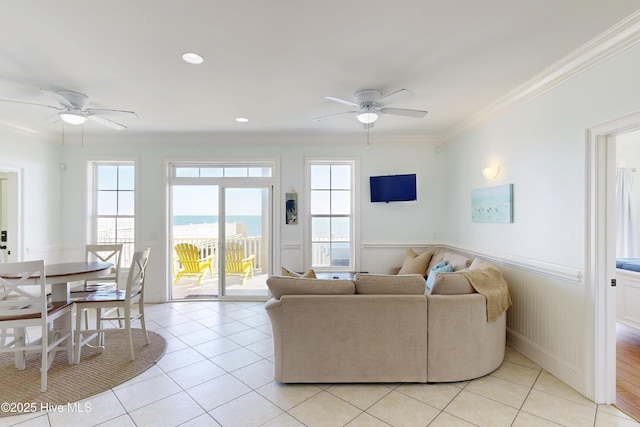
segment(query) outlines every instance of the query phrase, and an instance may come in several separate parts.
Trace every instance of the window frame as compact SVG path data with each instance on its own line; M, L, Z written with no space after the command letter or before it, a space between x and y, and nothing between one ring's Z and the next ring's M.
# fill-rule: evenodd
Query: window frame
M114 218L117 226L118 219L130 219L133 223L132 241L121 241L116 230L114 241L104 242L106 244L124 243L121 264L121 271L127 271L129 267L130 258L136 249L138 226L136 217L138 212L138 192L139 188L138 175L138 165L135 160L123 159L121 160L88 160L87 169L89 183L88 188L88 219L87 244L100 244L98 233L99 229L98 225L99 219L108 218ZM100 166L133 166L133 214L98 214L98 208L99 191L98 184L98 170ZM116 192L132 190L120 190L118 182Z
M356 158L342 158L338 159L322 158L305 158L304 206L306 223L304 235L304 250L305 270L312 268L317 271L359 271L359 260L356 249L358 245L358 236L359 212L356 208L359 201L358 163ZM346 165L350 166L350 215L341 214L334 215L330 214L312 215L311 210L311 171L312 167L318 165L341 166ZM349 264L345 266L313 266L313 236L312 223L314 217L337 218L349 217Z

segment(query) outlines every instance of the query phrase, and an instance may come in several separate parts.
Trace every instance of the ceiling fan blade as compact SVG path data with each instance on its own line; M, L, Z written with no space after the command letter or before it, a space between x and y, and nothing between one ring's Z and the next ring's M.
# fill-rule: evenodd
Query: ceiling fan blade
M85 110L91 114L106 116L131 117L139 118L135 112L131 111L124 110L104 109L99 109L89 108Z
M343 112L330 115L321 117L314 119L317 121L321 121L332 118L344 115L350 114L354 114L358 112L359 111L345 111L347 112Z
M61 120L59 114L60 113L56 113L52 115L47 117L44 119L42 120L44 121L52 123L56 123Z
M401 89L396 91L381 98L375 103L380 106L384 106L405 98L413 93L406 89Z
M420 118L425 117L428 112L426 111L409 109L389 108L383 108L379 111L384 114L388 114Z
M336 102L350 106L355 107L359 107L359 104L355 103L355 102L331 96L326 96L322 98L324 99Z
M94 114L90 114L86 117L91 120L106 126L117 130L122 130L127 128L126 126L108 119Z
M44 104L35 103L8 99L1 99L0 97L0 102L5 102L18 103L22 104L38 106L50 108L58 110L62 110L62 108L48 105Z
M41 89L41 91L55 100L61 105L67 108L73 109L77 107L75 106L65 98L59 94L55 92L45 90Z

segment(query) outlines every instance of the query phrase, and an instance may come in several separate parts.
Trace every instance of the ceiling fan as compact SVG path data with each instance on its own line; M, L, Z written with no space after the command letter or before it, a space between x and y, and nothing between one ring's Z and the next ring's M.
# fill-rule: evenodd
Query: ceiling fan
M116 118L138 117L136 113L132 111L90 108L88 107L89 99L86 95L76 92L68 90L49 91L41 90L41 91L55 100L60 106L55 106L15 100L5 99L0 99L1 102L12 102L51 108L59 111L43 120L57 123L60 119L66 123L75 125L84 124L88 119L117 130L121 130L128 127L105 116Z
M354 101L344 99L332 96L326 96L322 98L357 108L357 110L348 111L317 118L318 121L324 120L347 114L356 114L357 120L364 124L365 128L371 127L378 118L380 114L388 114L420 118L424 117L427 113L427 111L411 109L391 108L385 107L388 105L413 93L406 89L401 89L383 97L380 91L369 89L357 91L354 95Z

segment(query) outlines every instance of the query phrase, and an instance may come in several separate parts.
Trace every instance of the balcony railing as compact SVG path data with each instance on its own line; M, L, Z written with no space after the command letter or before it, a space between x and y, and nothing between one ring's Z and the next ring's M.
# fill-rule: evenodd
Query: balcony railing
M254 255L254 270L266 272L266 264L268 255L263 246L263 239L260 237L253 237L239 236L238 235L226 237L226 242L239 243L244 249L244 256ZM212 255L214 268L217 272L218 265L219 243L217 238L205 237L177 237L173 239L172 249L176 244L183 243L189 243L194 245L199 249L200 257L205 258ZM349 259L348 250L339 254L334 251L333 257L326 245L314 245L312 247L312 266L329 267L344 266L349 264ZM121 257L121 266L126 269L130 266L132 258L135 248L133 239L124 239L117 242L123 244L123 251ZM99 237L98 244L115 244L112 238L103 237ZM333 238L333 242L342 240ZM318 238L314 240L318 244ZM348 242L348 238L343 241ZM173 253L175 259L175 250Z
M311 247L312 265L314 267L348 267L350 264L350 242L348 237L343 238L334 236L331 239L314 237Z

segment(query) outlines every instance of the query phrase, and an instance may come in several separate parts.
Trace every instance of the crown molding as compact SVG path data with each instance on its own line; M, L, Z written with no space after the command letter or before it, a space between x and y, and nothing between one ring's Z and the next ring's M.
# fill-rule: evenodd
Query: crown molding
M605 61L632 46L640 42L640 9L595 38L585 44L523 84L487 106L459 124L443 136L443 140L448 140L471 128L485 123L531 100L600 63Z

